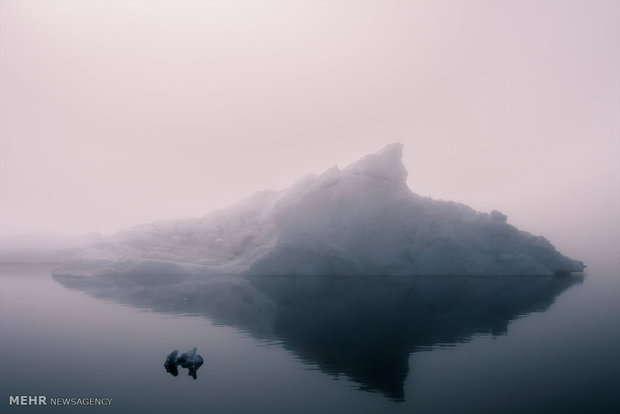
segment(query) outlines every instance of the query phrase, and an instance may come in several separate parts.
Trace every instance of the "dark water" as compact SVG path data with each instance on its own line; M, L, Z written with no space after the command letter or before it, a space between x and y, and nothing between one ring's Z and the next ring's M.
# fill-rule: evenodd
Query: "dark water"
M617 412L620 404L620 277L618 266L590 267L584 277L464 278L200 278L144 277L92 280L51 277L48 266L1 266L0 271L0 348L2 412L169 412L178 411L224 413L428 413L478 412L482 413ZM9 395L113 398L111 407L9 407ZM195 347L204 358L195 380L181 368L177 377L167 373L163 362L172 350L188 351Z

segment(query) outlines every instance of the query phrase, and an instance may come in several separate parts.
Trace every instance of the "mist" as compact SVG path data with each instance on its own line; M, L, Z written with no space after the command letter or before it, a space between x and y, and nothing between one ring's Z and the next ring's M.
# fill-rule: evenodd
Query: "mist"
M160 2L2 1L0 7L0 236L37 232L77 235L95 231L109 233L147 221L202 216L265 188L283 189L308 172L319 173L335 164L343 166L396 140L405 144L404 164L409 170L408 185L416 194L461 202L481 211L500 210L517 227L547 237L563 253L586 261L599 260L618 262L620 247L620 50L619 3L610 1L521 2Z
M111 405L112 412L325 413L479 412L526 413L613 412L619 405L620 243L620 2L612 0L397 1L103 0L0 0L0 356L2 397L8 406L48 404L47 412L65 412L68 405Z

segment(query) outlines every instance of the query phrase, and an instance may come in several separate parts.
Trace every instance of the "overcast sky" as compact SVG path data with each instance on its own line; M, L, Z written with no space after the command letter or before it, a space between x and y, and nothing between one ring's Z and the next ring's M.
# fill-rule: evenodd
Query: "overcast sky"
M583 248L599 247L607 254L618 254L620 227L620 1L310 1L302 2L220 1L0 1L0 233L49 232L76 234L91 231L111 232L130 225L161 219L200 216L263 189L285 187L304 174L345 165L392 142L403 142L410 189L419 194L458 201L485 212L495 208L507 214L510 222L530 232L545 235L563 251L579 259Z

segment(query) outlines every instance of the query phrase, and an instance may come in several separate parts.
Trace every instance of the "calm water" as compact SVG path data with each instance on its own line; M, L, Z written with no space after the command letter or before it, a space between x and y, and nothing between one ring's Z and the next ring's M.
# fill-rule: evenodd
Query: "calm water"
M338 278L183 279L162 277L90 280L51 277L49 266L0 266L0 347L2 412L135 412L284 413L486 413L615 412L620 406L620 275L618 266L590 266L585 277L545 278ZM9 407L8 395L42 395L53 397L112 397L111 407ZM194 381L183 368L176 377L165 372L164 357L174 349L184 352L196 346L205 360Z

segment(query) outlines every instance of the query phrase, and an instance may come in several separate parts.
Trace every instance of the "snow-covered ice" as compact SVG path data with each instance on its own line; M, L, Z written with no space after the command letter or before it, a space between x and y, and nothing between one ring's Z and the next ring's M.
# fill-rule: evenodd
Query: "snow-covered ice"
M483 213L459 203L429 199L411 192L406 183L408 173L402 162L402 144L391 144L374 154L368 155L343 169L334 166L320 175L308 174L283 191L262 191L226 209L216 211L201 218L164 221L140 225L97 240L59 268L54 273L74 276L121 275L126 274L150 276L176 274L331 275L550 275L583 271L583 263L562 255L545 238L522 231L507 223L507 217L499 212Z

